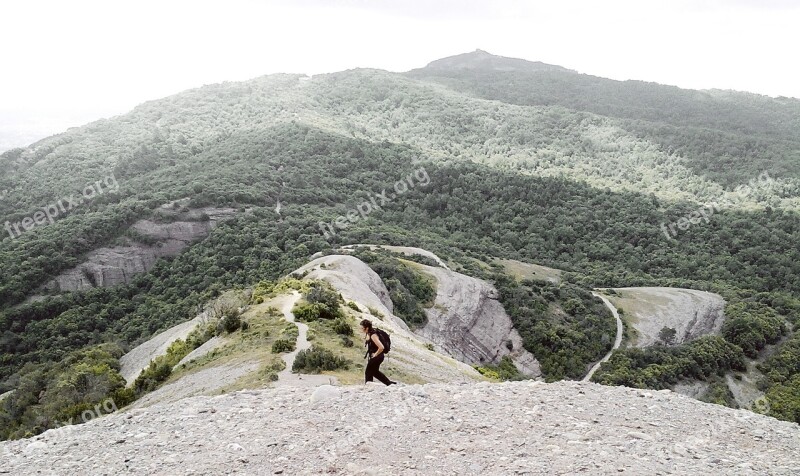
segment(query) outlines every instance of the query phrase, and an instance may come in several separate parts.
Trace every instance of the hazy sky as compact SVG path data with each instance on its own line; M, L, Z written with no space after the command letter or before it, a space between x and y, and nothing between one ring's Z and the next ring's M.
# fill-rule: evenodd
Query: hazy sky
M9 147L8 141L24 142L97 118L125 112L139 103L202 85L227 80L242 80L273 72L324 73L356 67L372 67L404 72L435 59L480 48L496 54L557 64L585 73L616 79L639 79L690 88L724 88L800 98L800 68L795 47L800 44L800 1L781 0L559 1L389 1L329 1L317 0L283 1L230 0L220 1L157 1L5 0L0 4L2 63L0 75L0 150Z

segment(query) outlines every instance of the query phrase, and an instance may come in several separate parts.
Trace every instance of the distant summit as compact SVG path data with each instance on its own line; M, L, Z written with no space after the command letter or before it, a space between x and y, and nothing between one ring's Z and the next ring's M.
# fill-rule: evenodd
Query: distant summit
M548 64L536 61L529 61L522 59L505 57L491 54L481 49L478 49L473 52L456 55L436 60L428 64L424 69L444 70L461 69L507 71L540 72L538 71L556 71L574 73L578 72L560 66Z

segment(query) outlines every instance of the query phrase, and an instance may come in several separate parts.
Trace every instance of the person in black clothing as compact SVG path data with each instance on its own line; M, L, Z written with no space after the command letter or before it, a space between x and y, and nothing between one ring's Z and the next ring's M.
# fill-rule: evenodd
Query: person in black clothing
M384 347L379 338L370 320L363 319L360 324L366 338L365 344L369 358L365 371L365 382L372 382L375 377L381 382L388 386L397 383L390 379L380 371L379 367L384 360Z

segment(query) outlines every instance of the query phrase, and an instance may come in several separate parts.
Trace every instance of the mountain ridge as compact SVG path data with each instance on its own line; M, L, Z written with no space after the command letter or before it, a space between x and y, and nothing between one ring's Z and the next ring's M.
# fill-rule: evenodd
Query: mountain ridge
M796 425L744 411L706 404L666 391L657 392L576 382L510 382L498 384L434 384L385 387L372 384L358 387L283 388L245 391L213 397L196 397L96 418L81 426L78 431L51 430L32 439L0 443L6 470L21 475L44 471L181 474L232 471L248 474L506 474L510 473L561 474L585 472L603 474L792 474L800 464L800 430ZM74 448L103 448L102 455L78 451Z

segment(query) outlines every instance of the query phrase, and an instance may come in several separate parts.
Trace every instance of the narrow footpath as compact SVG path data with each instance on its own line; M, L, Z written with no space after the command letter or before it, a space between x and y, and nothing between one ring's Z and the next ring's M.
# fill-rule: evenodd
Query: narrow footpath
M286 365L285 369L278 374L278 381L276 385L306 386L307 387L329 384L333 385L337 383L337 378L323 375L298 374L291 371L295 360L299 352L311 348L311 344L307 338L309 326L301 322L297 322L292 311L294 306L301 296L298 292L294 291L290 299L286 301L281 310L286 320L296 325L299 330L295 350L282 356L282 358Z
M592 367L582 381L586 382L590 381L595 372L598 370L601 364L609 360L614 351L620 347L622 341L623 331L623 324L619 315L618 311L612 303L606 297L601 295L596 292L592 292L593 295L600 298L611 311L616 320L617 328L615 343L611 350L598 362Z

